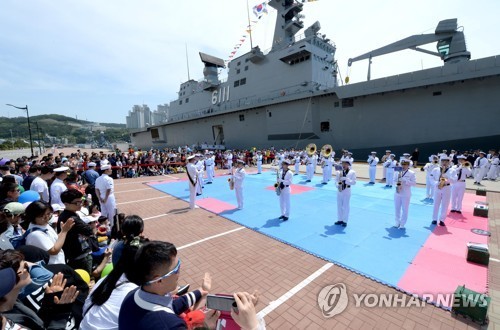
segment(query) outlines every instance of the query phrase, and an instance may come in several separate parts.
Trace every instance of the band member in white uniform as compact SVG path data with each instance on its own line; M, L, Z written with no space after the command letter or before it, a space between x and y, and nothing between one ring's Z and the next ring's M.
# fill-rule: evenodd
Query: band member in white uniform
M334 162L332 155L328 156L330 157L323 157L322 160L322 169L323 179L322 184L326 184L331 180L332 174L332 169Z
M294 167L295 171L294 175L298 175L300 170L301 158L300 152L296 152L294 156Z
M474 184L477 185L482 185L481 182L485 177L488 170L487 165L488 167L488 161L486 157L485 156L485 152L481 151L480 152L480 156L475 160L474 165L475 170L476 168L475 180Z
M317 173L316 172L316 168L318 164L318 157L317 153L314 153L312 156L313 170L313 174Z
M195 157L196 156L192 155L188 157L187 156L188 163L186 169L187 169L188 181L190 196L190 209L194 209L196 205L195 206L196 192L196 188L198 175L197 170L194 163L195 161Z
M263 157L261 151L257 151L256 161L257 165L257 174L261 174L262 173L262 169Z
M197 171L197 175L196 192L197 196L202 195L202 190L204 183L203 175L204 173L204 163L201 158L202 158L202 155L196 153L195 158L195 166Z
M204 162L205 164L207 175L207 184L213 184L214 172L215 163L214 158L211 152L207 154L206 153Z
M424 170L426 173L426 198L429 199L433 199L435 188L436 187L435 182L433 178L432 173L434 169L439 167L438 162L438 156L434 155L432 155L431 161L424 166Z
M238 209L243 209L243 182L245 178L246 174L244 167L246 163L242 160L238 159L236 163L237 169L233 172L234 188L235 192L238 206Z
M490 180L494 181L497 179L500 165L500 161L498 153L495 153L491 158L491 163L490 168L488 172L487 178Z
M404 229L408 218L408 212L410 203L411 195L411 187L416 185L416 179L415 172L409 169L410 161L405 159L401 162L402 168L402 172L396 172L396 174L393 181L396 186L396 191L394 196L395 208L395 227L400 229Z
M232 150L227 150L226 154L225 156L227 165L229 172L231 172L233 160L233 155L231 151Z
M278 218L284 221L289 220L290 212L290 205L291 185L293 181L293 172L288 169L290 163L289 160L283 160L282 167L278 175L278 184L280 185L281 191L279 198L280 198L280 202L281 216Z
M306 175L307 179L306 182L311 182L312 179L314 175L314 155L308 155L305 157L306 171Z
M109 219L111 225L115 224L113 220L116 212L116 201L114 193L114 182L110 175L112 174L111 165L102 165L101 167L102 173L100 177L96 179L95 184L95 188L96 194L100 202L101 208L101 214Z
M453 167L452 179L451 192L451 212L461 214L462 204L463 199L466 187L466 177L472 173L470 167L463 166L466 162L466 157L462 155L457 156L459 164Z
M352 163L348 160L344 160L342 163L343 171L337 171L337 177L336 177L338 189L337 198L337 206L338 220L334 225L340 225L346 228L349 217L350 204L351 192L351 186L356 185L356 175L354 170L350 169Z
M440 226L445 226L444 220L445 220L448 212L448 208L450 201L451 196L451 192L450 183L453 171L450 171L449 164L449 158L446 156L442 156L441 161L441 166L433 169L432 174L433 179L435 183L436 187L434 194L434 202L433 217L432 224L437 224L438 219Z
M387 168L385 165L387 161L388 160L389 160L391 154L391 150L386 150L386 154L381 158L380 162L383 164L384 164L383 169L383 178L381 179L381 183L382 182L386 181L386 183L389 183L385 186L389 186L393 183L391 182L387 182L387 180L386 174Z
M369 166L369 177L370 179L369 184L375 184L376 171L376 167L379 161L379 159L376 155L376 151L372 151L370 156L369 156L367 161Z
M390 154L390 155L387 159L384 164L384 168L386 171L385 175L386 177L386 186L384 187L392 188L394 175L394 169L397 165L397 161L395 160L395 156L394 154Z

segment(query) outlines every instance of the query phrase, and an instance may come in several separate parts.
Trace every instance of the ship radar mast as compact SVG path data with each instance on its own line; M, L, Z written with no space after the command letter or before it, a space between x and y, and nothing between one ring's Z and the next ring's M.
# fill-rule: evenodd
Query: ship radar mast
M273 43L273 49L278 47L284 44L288 44L294 41L294 37L297 32L301 30L304 26L303 22L301 20L302 15L299 14L303 9L303 4L293 0L270 0L268 5L276 9L277 15Z

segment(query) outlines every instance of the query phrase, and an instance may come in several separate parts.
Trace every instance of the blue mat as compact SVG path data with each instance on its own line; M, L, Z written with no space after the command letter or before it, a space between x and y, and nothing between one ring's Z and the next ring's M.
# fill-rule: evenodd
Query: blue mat
M274 184L277 175L270 172L265 172L260 175L254 174L246 176L244 184L244 210L237 210L235 193L228 188L227 177L217 177L213 184L206 184L202 195L197 199L209 197L235 205L235 209L221 212L221 216L310 253L358 272L366 276L395 287L422 246L432 232L430 225L432 213L432 204L425 200L425 188L413 188L409 217L405 230L394 229L394 189L388 189L382 184L368 185L360 181L352 188L350 218L347 228L334 225L337 218L336 186L334 181L322 186L320 177L315 177L311 183L305 183L305 176L299 175L294 177L295 184L301 184L315 189L292 195L290 219L285 222L278 219L280 215L279 199L273 190L266 189ZM187 181L151 185L153 188L187 201L189 197Z

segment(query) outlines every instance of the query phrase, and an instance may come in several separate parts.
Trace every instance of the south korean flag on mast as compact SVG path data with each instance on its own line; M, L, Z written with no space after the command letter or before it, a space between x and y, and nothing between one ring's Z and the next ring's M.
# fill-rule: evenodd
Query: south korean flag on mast
M260 19L264 13L266 14L268 13L266 1L262 3L257 5L253 7L253 13L254 13L256 17Z

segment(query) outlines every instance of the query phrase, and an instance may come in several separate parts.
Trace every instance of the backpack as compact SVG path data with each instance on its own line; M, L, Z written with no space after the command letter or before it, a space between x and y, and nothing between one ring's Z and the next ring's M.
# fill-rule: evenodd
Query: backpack
M30 233L31 233L38 230L47 233L47 229L43 229L38 227L33 227L29 229L25 231L25 232L23 235L10 238L10 242L14 248L15 249L16 249L22 246L26 245L26 239Z

